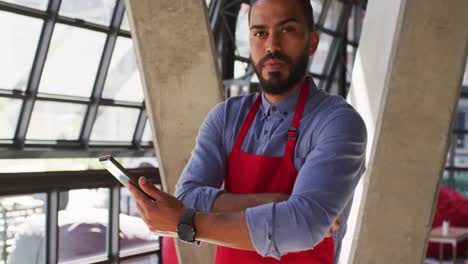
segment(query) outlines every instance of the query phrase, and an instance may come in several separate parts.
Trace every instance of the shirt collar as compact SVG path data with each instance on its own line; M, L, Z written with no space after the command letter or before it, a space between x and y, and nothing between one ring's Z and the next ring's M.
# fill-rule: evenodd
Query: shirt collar
M275 104L270 103L266 98L264 93L262 93L262 111L263 109L262 119L267 117L270 114L277 112L285 116L292 114L295 112L296 107L298 99L301 89L297 89L294 93L285 98L279 102ZM308 78L311 82L305 82L310 84L308 88L310 89L308 99L315 95L318 90L312 78Z

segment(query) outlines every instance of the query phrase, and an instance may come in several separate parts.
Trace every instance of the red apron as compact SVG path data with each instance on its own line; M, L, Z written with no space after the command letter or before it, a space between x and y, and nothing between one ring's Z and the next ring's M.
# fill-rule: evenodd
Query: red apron
M283 157L277 157L263 156L246 153L241 151L241 147L249 129L255 118L261 103L262 97L263 96L259 95L248 115L237 137L232 150L228 157L227 169L227 173L225 181L225 188L227 192L240 194L259 193L278 193L291 194L297 174L293 161L296 142L296 134L309 92L309 82L308 78L301 90L301 91L291 126L288 132L288 139ZM215 264L271 264L275 263L294 264L329 264L333 263L334 251L334 243L331 237L325 239L315 246L313 250L309 250L292 253L282 256L281 261L275 259L270 257L263 257L254 251L247 251L218 246L215 258ZM173 239L163 238L163 263L177 263L175 259L175 249Z
M291 125L287 135L288 139L283 157L278 157L262 156L246 153L241 151L242 144L253 121L261 103L262 97L263 96L259 95L254 105L250 111L237 137L232 150L228 158L227 174L225 182L225 188L227 192L240 194L259 193L278 193L291 194L297 174L293 161L295 148L297 137L297 131L309 92L309 80L307 80L302 88ZM326 238L311 250L292 253L282 256L280 261L270 257L263 257L254 251L247 251L218 246L215 261L216 264L268 264L273 263L296 264L324 264L333 263L334 251L334 243L331 237Z

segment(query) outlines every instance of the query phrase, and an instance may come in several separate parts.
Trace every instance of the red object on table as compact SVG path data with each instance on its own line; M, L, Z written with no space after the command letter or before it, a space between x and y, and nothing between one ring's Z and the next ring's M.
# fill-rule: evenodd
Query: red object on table
M450 222L450 226L464 227L468 227L468 199L461 194L449 188L442 186L440 189L436 210L432 226L434 228L442 226L442 222L446 219ZM437 258L439 257L439 244L430 242L428 246L427 256ZM457 252L458 257L464 257L468 248L468 241L464 241L457 245ZM443 247L443 253L444 257L452 257L452 249L450 245L446 244Z

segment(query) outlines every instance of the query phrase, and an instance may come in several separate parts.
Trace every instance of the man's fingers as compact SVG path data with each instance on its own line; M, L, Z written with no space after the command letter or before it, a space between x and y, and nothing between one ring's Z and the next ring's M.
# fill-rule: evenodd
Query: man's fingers
M164 201L166 196L167 195L152 184L144 177L140 177L139 180L139 184L143 191L158 201Z
M139 190L134 186L130 183L128 183L127 186L128 189L132 195L136 202L138 204L144 207L150 206L150 205L154 203Z
M146 213L143 207L138 203L136 203L136 206L138 210L140 215L141 215L142 218L144 218Z

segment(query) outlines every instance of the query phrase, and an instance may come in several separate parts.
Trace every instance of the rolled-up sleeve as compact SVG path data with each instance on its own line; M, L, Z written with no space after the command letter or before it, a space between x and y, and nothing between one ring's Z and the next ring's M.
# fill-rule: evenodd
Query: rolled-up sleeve
M226 156L222 141L224 122L224 103L220 103L210 111L200 128L195 145L191 157L183 171L181 176L176 186L175 196L184 203L185 206L205 212L210 211L215 199L222 191L220 189L225 177Z
M317 129L313 147L299 171L290 200L274 204L269 204L247 209L246 216L250 235L255 248L260 255L273 257L277 259L288 253L311 249L322 240L349 201L360 178L365 169L365 156L367 137L365 125L358 113L350 107L342 107L329 114L321 126Z

